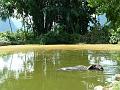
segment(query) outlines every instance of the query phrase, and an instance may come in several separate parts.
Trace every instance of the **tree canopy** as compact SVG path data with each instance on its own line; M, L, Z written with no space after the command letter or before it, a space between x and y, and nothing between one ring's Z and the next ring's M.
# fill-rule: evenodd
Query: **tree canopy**
M52 27L53 22L55 22L59 24L64 26L64 31L68 33L76 33L83 34L87 33L88 23L92 20L91 15L95 12L95 8L90 8L92 7L88 6L88 2L85 0L2 0L1 2L4 8L4 10L8 10L8 15L12 16L14 12L17 11L17 16L19 15L24 18L22 19L25 20L25 18L31 16L32 18L33 23L31 23L32 25L33 30L37 35L44 34L50 31ZM4 16L3 13L0 15Z
M97 14L101 14L105 13L107 18L108 22L110 22L110 24L112 27L113 28L118 28L119 27L120 19L120 0L88 0L89 4L89 6L94 7L96 7L96 12Z
M50 41L50 43L54 41L55 43L59 41L59 44L61 40L63 44L64 43L69 43L64 40L69 39L66 41L72 41L78 42L80 38L83 43L86 39L86 42L98 43L102 42L103 43L109 42L109 39L111 39L113 43L116 42L114 43L118 42L118 39L115 38L119 36L120 35L114 34L114 33L118 33L119 29L116 29L120 27L119 25L120 21L120 1L118 0L0 0L0 17L4 20L11 17L22 18L24 27L26 30L26 26L30 31L34 31L31 33L35 33L31 36L35 35L34 36L38 37L44 41ZM96 15L100 15L101 14L105 14L107 18L108 24L103 27L100 26L99 22L96 21ZM108 29L113 29L114 32L112 35L112 31L110 35L110 33ZM94 25L91 27L89 24L91 21ZM58 26L56 30L56 28L55 25ZM27 33L29 32L25 32L25 36ZM95 16L95 17L93 16L94 14Z

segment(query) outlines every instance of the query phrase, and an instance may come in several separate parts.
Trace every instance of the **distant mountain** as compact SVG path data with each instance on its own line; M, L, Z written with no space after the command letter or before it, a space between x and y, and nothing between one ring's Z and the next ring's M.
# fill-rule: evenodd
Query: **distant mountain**
M0 18L0 32L10 31L10 29L11 31L10 26L8 18L6 21L2 21ZM12 28L13 32L17 30L17 29L22 27L22 23L19 21L13 18L11 18L10 21Z

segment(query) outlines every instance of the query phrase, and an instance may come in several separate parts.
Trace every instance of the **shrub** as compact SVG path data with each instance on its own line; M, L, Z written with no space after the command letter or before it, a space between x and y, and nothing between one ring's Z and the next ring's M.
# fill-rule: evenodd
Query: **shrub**
M4 36L4 33L0 33L0 46L7 45L11 44L9 40L7 40L9 39Z
M15 34L16 39L19 40L25 41L30 40L34 38L34 33L31 31L29 31L20 29L18 30L17 31Z
M70 44L79 43L80 38L79 40L80 36L79 34L70 34L64 31L64 26L62 25L57 24L54 26L53 27L51 30L52 31L50 31L46 34L41 36L40 38L41 40L39 41L43 44Z
M117 44L118 43L118 39L117 36L113 35L109 38L111 39L108 41L112 44Z
M119 33L119 29L116 30L118 31L114 31L113 29L109 30L111 31L111 35L110 38L109 43L113 44L117 44L119 40L119 35L120 37Z
M5 40L0 40L2 44L3 43L9 41L9 44L13 44L11 45L16 44L23 44L31 42L29 41L34 41L33 38L34 40L34 35L32 31L28 31L20 29L18 30L16 31L18 32L13 32L15 33L8 31L0 34L0 39L4 39Z
M46 34L44 36L41 41L45 44L70 44L79 43L79 41L80 35L78 34L69 34L65 32L62 32L58 33L58 34L52 31L51 31Z
M87 34L83 35L80 36L80 42L91 44L97 44L95 43L100 44L104 44L109 43L109 34L106 30L100 29L102 30L93 29L93 30L88 32Z

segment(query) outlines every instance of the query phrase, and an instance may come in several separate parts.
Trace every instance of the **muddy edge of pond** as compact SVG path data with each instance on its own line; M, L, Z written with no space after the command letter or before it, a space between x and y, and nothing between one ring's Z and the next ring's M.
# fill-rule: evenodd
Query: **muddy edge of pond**
M24 50L32 50L37 49L52 50L58 49L65 50L115 50L120 51L120 45L116 44L117 45L107 44L82 44L68 45L42 45L32 44L34 45L30 44L32 45L14 45L4 46L0 46L0 51L16 51L17 49L17 51L21 50L19 51Z

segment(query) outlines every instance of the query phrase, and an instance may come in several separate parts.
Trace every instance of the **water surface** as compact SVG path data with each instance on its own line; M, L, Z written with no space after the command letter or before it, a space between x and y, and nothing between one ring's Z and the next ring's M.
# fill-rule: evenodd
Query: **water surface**
M114 79L114 75L119 73L120 71L120 67L119 69L120 61L119 63L120 57L120 52L118 51L93 51L87 50L83 51L71 50L52 50L48 51L42 50L38 50L34 51L21 52L5 53L0 53L0 90L93 90L94 86L99 85L104 85L109 83ZM70 66L83 65L84 65L88 66L92 64L99 64L103 66L104 70L103 72L101 71L57 71L58 68Z

